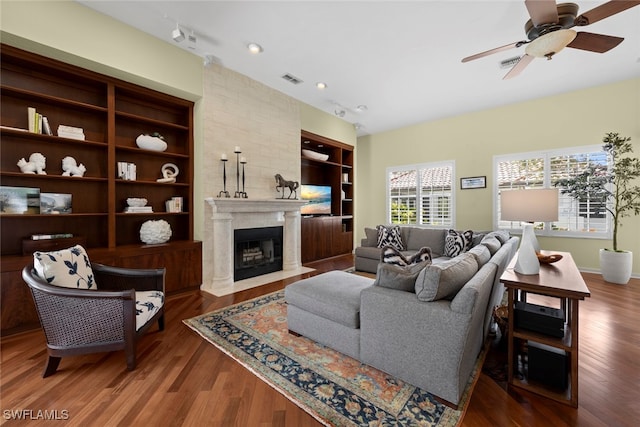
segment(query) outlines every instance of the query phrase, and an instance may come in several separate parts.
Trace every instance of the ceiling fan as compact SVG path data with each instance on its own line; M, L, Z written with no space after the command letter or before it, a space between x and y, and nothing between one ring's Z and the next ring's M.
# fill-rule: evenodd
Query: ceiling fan
M632 7L639 5L640 1L611 0L578 16L578 5L574 3L566 3L556 4L555 0L525 0L525 5L531 18L525 25L525 30L528 40L523 40L473 55L462 59L463 63L513 48L517 48L526 45L524 54L507 74L502 79L508 79L519 75L535 57L550 59L562 49L568 47L600 53L606 52L620 44L624 39L620 37L584 32L577 32L571 28L575 26L586 26L621 12Z

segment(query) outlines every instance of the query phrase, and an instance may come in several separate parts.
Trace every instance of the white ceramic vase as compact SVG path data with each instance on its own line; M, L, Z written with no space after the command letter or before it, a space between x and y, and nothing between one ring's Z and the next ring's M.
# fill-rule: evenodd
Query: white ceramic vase
M629 251L616 252L611 250L600 249L600 263L601 273L605 281L612 283L624 285L628 283L631 277L633 258L633 253Z

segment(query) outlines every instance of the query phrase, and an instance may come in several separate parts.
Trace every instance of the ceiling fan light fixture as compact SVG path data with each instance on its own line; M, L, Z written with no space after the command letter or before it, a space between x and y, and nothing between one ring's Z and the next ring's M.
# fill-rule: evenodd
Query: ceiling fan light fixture
M577 35L576 31L569 29L562 29L542 35L533 40L526 46L525 51L528 55L540 58L545 58L550 59L555 54L559 52L573 41Z

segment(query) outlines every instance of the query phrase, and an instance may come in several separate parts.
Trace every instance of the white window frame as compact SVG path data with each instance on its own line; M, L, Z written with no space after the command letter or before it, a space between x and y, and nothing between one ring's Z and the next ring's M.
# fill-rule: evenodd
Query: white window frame
M415 226L426 226L434 228L442 228L444 229L455 228L456 217L455 210L456 205L455 201L456 185L455 161L443 161L439 162L435 162L407 165L387 167L385 176L386 196L386 213L387 223L391 224L392 219L391 212L391 199L390 176L393 173L409 171L417 171L416 204L416 222ZM422 195L421 175L420 171L424 169L440 168L441 167L451 167L451 193L449 198L450 202L450 211L451 223L439 225L429 224L422 223ZM435 195L433 202L435 203L435 199L440 195Z
M542 158L544 162L542 187L535 185L525 188L555 188L551 182L551 158L555 157L597 152L603 152L601 144L575 147L531 152L519 153L493 156L493 170L494 174L493 185L493 219L494 229L500 229L507 230L516 234L520 234L522 230L522 226L514 227L515 223L512 223L512 227L507 227L501 226L499 215L500 210L499 201L499 187L498 182L499 176L498 165L502 162ZM579 231L553 230L551 222L545 222L542 229L536 228L535 233L540 236L582 238L595 239L611 239L613 235L610 212L606 212L606 216L604 220L606 224L606 231ZM565 195L560 195L561 198L565 198L570 197Z

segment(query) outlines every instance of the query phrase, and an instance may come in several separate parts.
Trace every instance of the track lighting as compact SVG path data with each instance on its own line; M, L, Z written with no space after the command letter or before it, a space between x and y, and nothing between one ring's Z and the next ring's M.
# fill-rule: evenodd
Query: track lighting
M180 28L178 24L176 24L176 28L174 29L172 33L172 37L175 42L181 42L185 39L185 35L183 31Z

